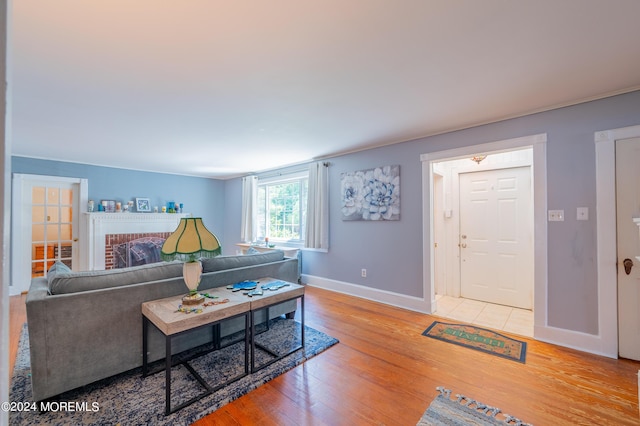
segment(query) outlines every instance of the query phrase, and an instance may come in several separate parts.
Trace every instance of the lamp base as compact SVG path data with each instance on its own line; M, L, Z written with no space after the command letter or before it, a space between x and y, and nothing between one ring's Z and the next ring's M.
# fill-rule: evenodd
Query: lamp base
M205 297L199 293L195 293L197 294L191 295L191 294L183 296L182 301L183 305L197 305L203 303Z

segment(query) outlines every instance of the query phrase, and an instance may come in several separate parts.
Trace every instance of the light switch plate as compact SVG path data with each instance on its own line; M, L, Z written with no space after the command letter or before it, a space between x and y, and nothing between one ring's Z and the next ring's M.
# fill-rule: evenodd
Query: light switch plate
M564 221L564 210L549 210L548 213L548 221Z

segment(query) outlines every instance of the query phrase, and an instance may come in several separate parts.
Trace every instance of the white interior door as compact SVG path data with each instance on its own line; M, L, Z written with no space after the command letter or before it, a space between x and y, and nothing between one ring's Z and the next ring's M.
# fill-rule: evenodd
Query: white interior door
M529 166L460 174L460 281L462 297L526 309L532 309L533 301L533 211L531 170Z
M78 223L80 200L86 198L86 180L78 179L16 174L13 179L13 193L12 262L11 294L18 294L28 290L32 278L45 276L50 266L56 261L62 261L73 270L77 270L78 258L79 223Z
M618 287L618 316L619 356L640 361L640 260L636 256L640 257L640 239L639 228L633 219L640 218L640 191L637 186L640 181L640 138L616 140L616 193L617 247L618 269L617 281ZM624 264L625 259L629 259L633 264L628 275L625 269Z

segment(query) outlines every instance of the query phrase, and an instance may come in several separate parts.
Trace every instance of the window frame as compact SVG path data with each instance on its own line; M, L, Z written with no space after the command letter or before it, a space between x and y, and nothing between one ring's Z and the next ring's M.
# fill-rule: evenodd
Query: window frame
M300 239L296 239L272 238L269 234L268 219L269 211L268 200L265 195L264 206L257 206L258 224L257 239L262 242L268 235L270 243L281 245L299 247L303 247L305 242L306 216L309 179L309 171L302 171L289 173L263 178L258 178L257 186L258 200L260 191L264 189L266 192L266 187L293 182L301 182L306 181L306 191L301 186L299 207L300 223ZM264 230L266 235L262 235L262 225L261 210L264 209Z

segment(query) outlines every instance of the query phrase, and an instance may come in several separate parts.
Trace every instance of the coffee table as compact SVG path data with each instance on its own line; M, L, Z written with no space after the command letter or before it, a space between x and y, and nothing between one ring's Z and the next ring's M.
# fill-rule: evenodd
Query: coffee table
M203 312L197 313L186 313L177 310L182 300L182 295L143 303L141 308L143 320L143 376L154 373L148 371L148 335L149 323L153 324L165 337L165 365L166 397L165 414L168 415L181 409L212 393L249 373L250 319L251 299L239 293L233 293L223 288L216 288L205 291L210 295L218 297L206 301L221 301L229 298L228 302L205 307L199 305ZM212 351L201 352L187 359L173 364L172 359L172 338L207 327L214 327L214 339L220 337L216 327L224 321L243 316L245 320L245 336L244 340L245 350L244 373L213 386L208 383L189 365L189 361ZM175 407L171 408L171 366L183 364L194 377L204 388L204 392ZM189 309L194 307L184 306Z

